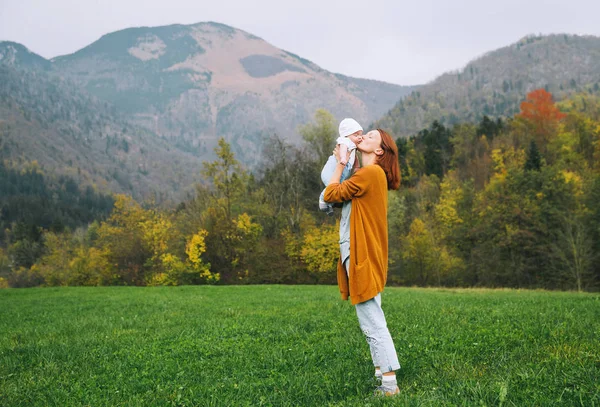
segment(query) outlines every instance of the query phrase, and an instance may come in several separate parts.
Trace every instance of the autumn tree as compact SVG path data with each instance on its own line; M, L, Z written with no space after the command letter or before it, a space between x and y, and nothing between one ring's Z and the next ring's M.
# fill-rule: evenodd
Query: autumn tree
M555 135L559 121L565 117L565 114L561 112L554 103L552 94L543 89L537 89L527 94L526 98L520 105L521 112L515 116L521 119L527 123L539 148L544 152L551 137Z

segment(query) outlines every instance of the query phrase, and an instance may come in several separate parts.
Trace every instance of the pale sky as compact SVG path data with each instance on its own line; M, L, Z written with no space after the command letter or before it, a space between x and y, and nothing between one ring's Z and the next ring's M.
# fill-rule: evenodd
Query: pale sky
M365 1L343 0L301 0L293 2L280 0L0 0L0 39L18 42L46 58L72 53L95 41L107 33L135 26L156 26L214 21L247 31L278 47L312 61L326 70L351 76L385 81L404 85L425 84L445 72L462 68L470 61L487 52L513 43L528 34L564 33L600 36L600 0L459 0L453 1L431 0L371 0Z

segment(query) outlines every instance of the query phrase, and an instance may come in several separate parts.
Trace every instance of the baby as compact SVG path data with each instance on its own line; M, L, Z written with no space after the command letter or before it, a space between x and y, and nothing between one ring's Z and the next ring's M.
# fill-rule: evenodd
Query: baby
M340 151L341 163L345 165L342 175L341 181L347 179L351 175L353 166L355 161L356 144L360 142L360 138L363 132L363 129L358 122L350 118L346 118L340 122L339 129L339 136L335 142L339 145ZM332 154L329 158L322 171L321 176L323 183L327 186L337 164L336 158ZM329 215L333 215L333 204L324 201L324 189L319 196L319 209ZM350 155L346 161L348 151L350 151Z

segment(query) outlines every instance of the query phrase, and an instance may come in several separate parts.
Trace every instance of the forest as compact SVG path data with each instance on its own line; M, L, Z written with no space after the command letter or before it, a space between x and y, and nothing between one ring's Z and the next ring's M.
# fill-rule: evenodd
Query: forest
M296 146L273 134L263 148L260 167L251 173L239 163L226 140L219 140L215 161L203 163L201 177L194 196L168 209L124 195L105 196L63 177L56 179L32 162L24 169L13 168L8 161L0 165L0 287L87 285L176 285L199 284L335 284L338 255L338 216L329 217L318 211L318 196L323 187L319 174L337 138L337 124L330 112L318 110L313 121L299 128L303 143ZM518 113L511 117L484 117L477 123L458 123L449 128L436 121L409 138L397 138L402 182L399 191L389 191L389 285L534 288L585 291L597 291L600 281L600 266L597 261L600 250L600 100L590 93L579 93L555 104L551 93L539 88L526 95Z

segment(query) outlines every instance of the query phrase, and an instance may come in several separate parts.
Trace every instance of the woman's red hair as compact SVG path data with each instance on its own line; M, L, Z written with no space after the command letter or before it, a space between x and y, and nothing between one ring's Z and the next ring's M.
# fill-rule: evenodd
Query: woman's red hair
M401 176L399 167L398 150L396 145L392 137L388 133L383 130L378 128L377 130L381 136L381 147L383 150L383 154L377 156L377 163L384 171L386 175L388 185L388 189L396 190L400 187Z

